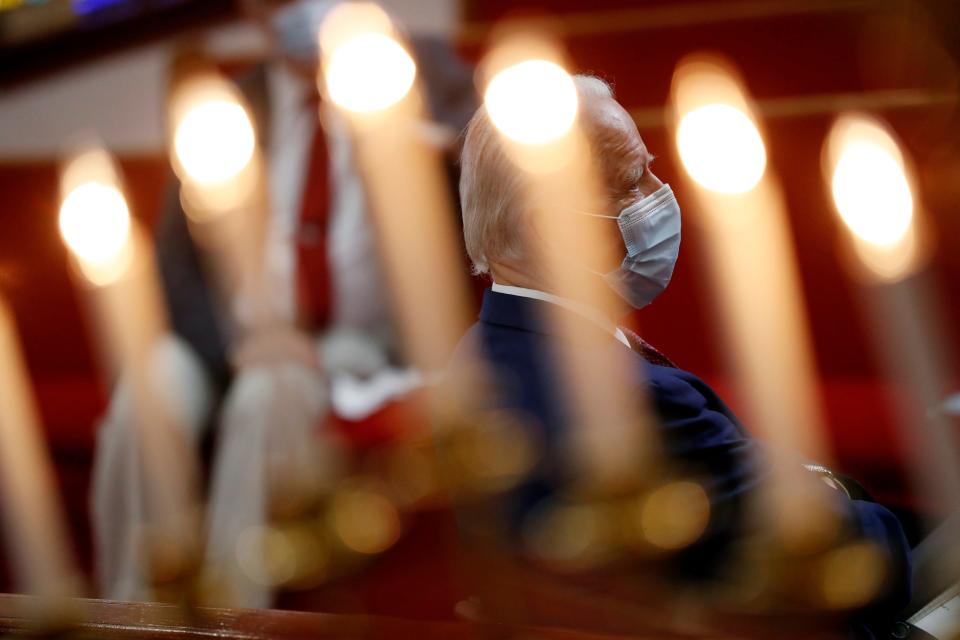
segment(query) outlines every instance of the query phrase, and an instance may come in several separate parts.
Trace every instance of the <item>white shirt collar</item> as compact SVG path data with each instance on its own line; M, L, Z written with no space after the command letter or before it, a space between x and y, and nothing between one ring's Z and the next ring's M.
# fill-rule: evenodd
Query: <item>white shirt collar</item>
M601 312L579 302L535 289L498 284L494 282L491 287L493 292L535 299L559 305L589 320L603 329L629 348L630 344L623 332Z

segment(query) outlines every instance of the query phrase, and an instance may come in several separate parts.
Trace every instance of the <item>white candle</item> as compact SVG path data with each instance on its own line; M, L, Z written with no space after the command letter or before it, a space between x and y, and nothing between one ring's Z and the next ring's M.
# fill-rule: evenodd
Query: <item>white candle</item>
M352 134L358 169L363 177L402 340L411 361L426 372L442 371L467 324L467 291L457 250L453 213L446 192L439 152L431 147L424 132L425 113L416 79L416 66L387 15L376 4L347 2L333 9L321 28L322 65L320 83L321 92L336 108L336 113L347 120Z
M194 551L196 528L195 490L196 470L184 426L176 424L172 416L183 414L161 404L156 389L155 349L165 332L166 319L148 242L131 219L114 161L105 150L93 146L72 156L61 173L60 231L71 255L74 270L91 306L92 318L110 377L129 383L143 479L147 518L145 523L129 523L130 528L145 524L149 553L161 553L181 569ZM152 570L168 571L170 567L150 566Z
M258 147L255 130L243 97L237 87L207 64L198 67L188 74L175 78L168 100L168 118L171 124L169 144L171 162L181 182L181 202L187 215L193 240L212 257L211 264L221 295L231 303L232 319L243 333L280 321L291 323L295 320L292 308L282 308L276 291L291 286L288 282L269 282L264 267L264 233L267 229L267 192L263 158Z
M387 277L394 313L408 361L428 375L444 372L452 353L469 324L469 297L454 221L439 150L428 140L425 109L416 80L416 66L384 11L371 3L342 3L331 12L321 30L322 69L318 80L333 117L343 118L351 131L357 167L364 181L381 261ZM487 374L480 360L463 376L445 377L443 385L429 388L428 413L442 461L437 468L442 491L456 500L503 491L514 485L529 469L535 458L530 434L516 422L482 412L489 409ZM499 514L483 512L484 527L496 527Z
M42 439L42 430L32 398L25 366L16 335L13 319L5 304L0 299L0 367L4 372L0 380L0 503L9 551L10 564L14 570L17 587L24 592L45 597L81 596L81 582L70 547L61 505L56 489L52 465Z
M802 469L791 457L799 453L814 461L827 462L823 427L814 380L814 369L810 339L783 198L775 177L767 167L765 147L746 95L733 70L718 59L695 57L682 60L674 75L672 94L679 156L690 179L687 183L695 206L687 221L700 225L706 241L709 273L729 358L745 405L744 421L772 444L770 467L775 479L768 497L772 502L775 525L781 529L788 544L803 546L828 538L833 532L826 514L796 505L806 497L790 476Z
M938 321L936 294L920 273L930 254L908 164L891 130L878 119L862 114L844 114L834 123L824 147L824 170L836 209L846 230L847 264L856 279L862 282L876 350L888 376L898 383L896 397L903 436L911 466L931 509L952 513L960 512L960 449L947 415L939 409L948 390L949 347Z
M562 51L547 35L509 33L497 41L480 66L485 83L484 104L492 124L496 127L502 148L522 178L528 207L534 219L530 224L542 237L528 239L543 289L618 318L627 314L627 306L585 266L614 264L623 257L592 218L577 213L608 213L609 203L597 163L581 125L579 97L573 80L565 69ZM575 426L566 436L571 465L579 472L578 482L585 486L613 488L634 485L641 476L654 477L662 462L655 439L651 437L650 420L644 397L639 397L629 385L635 378L627 350L569 348L583 339L584 326L572 315L549 305L550 314L543 320L556 330L554 355L559 358L559 381L564 390L557 400L567 402Z

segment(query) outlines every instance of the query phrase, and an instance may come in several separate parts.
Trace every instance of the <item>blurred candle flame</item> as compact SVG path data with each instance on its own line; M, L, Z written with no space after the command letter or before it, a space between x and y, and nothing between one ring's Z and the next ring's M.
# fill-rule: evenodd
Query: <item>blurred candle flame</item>
M255 146L255 136L249 117L243 107L238 103L223 99L214 99L200 102L188 110L178 124L174 136L174 146L177 157L188 174L196 181L203 184L215 184L222 183L236 176L251 160Z
M674 80L672 92L677 118L676 143L683 165L693 180L708 190L724 194L739 194L748 192L755 188L765 173L766 163L766 150L752 111L744 91L732 72L720 60L709 57L694 57L679 64Z
M333 9L323 24L320 37L324 56L323 74L327 92L331 100L342 108L355 113L368 114L385 110L400 102L409 94L416 77L416 65L408 52L393 35L394 29L387 15L377 6L371 3L344 3Z
M331 97L338 105L355 112L370 112L385 109L400 101L409 91L415 78L416 68L412 58L398 42L382 34L363 34L341 45L332 55L326 73L327 86Z
M210 69L192 74L175 84L170 95L168 113L171 124L170 151L171 164L182 183L185 212L196 222L205 222L249 204L259 182L256 133L243 97L234 85Z
M484 94L484 102L492 122L502 133L515 142L530 145L545 144L556 140L569 132L576 119L578 104L576 88L570 75L559 65L549 60L533 59L519 62L500 71L491 79Z
M684 115L677 129L677 145L684 165L691 177L707 189L723 193L743 193L755 187L765 171L766 155L764 144L753 120L742 110L729 104L713 103L698 108Z
M108 284L122 276L130 265L132 253L130 213L125 198L118 185L119 181L109 155L103 149L92 149L77 155L66 164L61 182L62 201L59 214L59 227L62 238L76 259L85 277L95 285Z
M563 51L549 34L525 33L507 33L500 38L483 60L481 71L485 85L483 91L484 107L491 123L501 135L504 149L518 168L533 175L555 174L565 169L581 170L575 158L588 154L585 138L576 126L580 107L576 84L566 69Z
M918 256L914 224L914 198L903 156L895 139L885 126L868 116L853 114L841 117L832 128L825 147L825 169L829 176L832 195L837 212L850 233L854 249L862 265L874 275L883 279L899 279L915 269Z

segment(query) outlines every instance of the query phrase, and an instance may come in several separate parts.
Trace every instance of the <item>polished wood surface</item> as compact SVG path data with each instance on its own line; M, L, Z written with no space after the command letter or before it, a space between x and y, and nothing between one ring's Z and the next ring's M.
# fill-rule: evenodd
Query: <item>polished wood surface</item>
M384 616L338 614L279 610L234 609L205 607L193 608L172 604L75 599L54 604L21 594L0 594L0 638L93 638L112 640L135 639L197 639L214 637L226 640L367 638L437 640L512 638L537 638L545 640L610 640L618 638L669 640L712 638L764 639L769 638L839 640L848 636L841 627L821 620L799 617L725 615L691 608L684 617L678 607L662 602L657 607L637 606L597 593L591 596L551 581L537 580L520 589L515 582L505 591L522 601L526 624L506 624L484 620L482 608L464 607L459 621L423 621ZM503 589L504 575L491 581Z
M51 615L51 608L28 596L0 593L0 633L13 637L36 637L130 639L212 638L249 640L259 638L283 639L302 638L375 638L436 640L531 637L560 640L589 640L620 637L583 632L471 622L426 622L383 617L266 610L204 608L190 610L170 604L116 602L90 599L71 600L64 609L72 614L71 622L52 625L41 616Z

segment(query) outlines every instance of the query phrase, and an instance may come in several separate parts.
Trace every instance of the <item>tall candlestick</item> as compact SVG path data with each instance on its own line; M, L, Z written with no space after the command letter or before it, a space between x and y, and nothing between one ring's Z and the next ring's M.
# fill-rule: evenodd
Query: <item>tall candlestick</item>
M193 59L191 68L173 78L168 103L168 117L171 127L169 142L171 162L181 183L181 202L188 219L193 240L212 258L208 265L213 271L222 299L229 302L231 313L227 315L241 333L281 321L288 323L295 321L293 310L276 303L277 291L289 289L291 283L267 281L269 275L264 269L264 233L267 229L267 188L263 159L245 100L235 85L215 71L209 61Z
M17 341L12 315L0 299L0 368L4 372L0 379L0 496L4 526L17 587L25 592L49 598L81 595L80 579L69 544L61 504L56 491L52 465L42 439L42 431L32 398L25 366Z
M284 211L270 211L265 163L246 101L236 86L202 58L186 59L183 70L175 67L168 105L171 161L181 182L181 198L192 238L212 270L218 300L229 308L224 326L236 371L222 406L219 444L211 475L205 571L211 585L224 587L221 593L209 592L215 600L246 607L269 607L274 589L291 576L266 570L272 560L268 551L275 518L310 520L326 484L331 481L335 453L318 430L328 412L328 386L313 336L297 331L293 229L283 221ZM299 570L310 572L306 562Z
M931 252L908 164L891 130L877 118L855 113L841 115L834 124L824 146L824 174L831 188L834 204L846 230L847 266L861 283L875 347L886 374L898 384L895 396L902 436L911 466L930 510L953 514L960 513L960 446L948 415L940 407L948 391L949 347L941 326L935 291L921 271ZM932 578L929 573L945 573L952 581L960 571L960 553L952 546L938 550L935 563L924 562L918 569L929 574L919 580Z
M322 66L319 87L335 108L329 115L345 119L352 134L357 165L364 182L403 343L412 362L426 372L442 371L468 322L466 285L458 257L453 213L445 192L443 172L438 151L430 147L424 129L424 107L416 80L416 66L387 15L376 4L347 2L333 9L321 29Z
M321 30L322 64L319 79L329 119L342 119L351 133L357 169L363 178L377 245L389 286L393 311L408 362L427 374L442 373L468 324L468 296L451 207L448 201L439 151L426 138L425 109L417 83L416 66L387 15L374 3L342 3L330 13ZM485 486L483 472L476 476L458 466L458 454L485 448L487 453L501 460L500 446L513 446L513 452L529 445L525 432L510 425L485 421L478 410L489 408L484 374L478 362L476 376L446 378L443 386L430 393L428 407L435 445L443 462L439 465L440 485L458 503L477 494L488 496L506 485ZM482 507L457 511L465 537L474 533L477 522L485 533L497 529L501 516ZM485 593L484 568L477 567L475 588ZM468 536L470 556L477 552L478 539ZM478 467L493 468L497 463L482 462Z
M825 511L797 507L797 502L807 498L790 476L803 468L789 457L798 452L813 460L825 461L824 431L815 386L811 344L783 199L776 179L767 168L765 147L744 90L733 71L723 62L714 58L694 57L681 61L673 78L672 98L676 121L676 142L698 215L687 218L702 228L707 246L710 279L728 352L745 405L746 422L773 445L771 471L775 480L767 497L772 501L776 523L788 542L802 546L833 534Z
M120 175L110 155L102 149L93 146L74 155L65 166L61 175L60 231L71 255L75 273L91 304L92 317L108 374L130 393L133 425L121 425L133 429L136 447L131 453L144 493L145 522L124 522L121 537L133 535L144 525L145 540L123 542L146 551L147 580L163 580L184 570L195 550L196 516L194 489L196 473L184 425L177 424L175 417L184 413L163 404L157 394L156 350L165 330L165 317L148 244L131 218L120 185Z
M627 308L610 288L597 281L597 267L617 263L623 250L604 237L592 218L577 213L609 214L609 202L592 149L580 122L581 107L574 81L565 69L561 50L546 34L507 34L498 40L480 67L485 83L484 102L488 117L499 134L499 142L521 179L531 220L517 228L518 235L535 229L526 243L534 253L530 270L544 279L541 288L614 317L626 316ZM559 359L559 381L565 392L557 395L570 409L574 426L567 435L571 462L581 472L580 483L611 487L635 482L640 473L652 471L660 463L644 399L631 394L627 385L633 379L627 350L568 348L583 341L583 325L572 316L549 304L550 314L544 320L555 328L557 337L553 355Z

